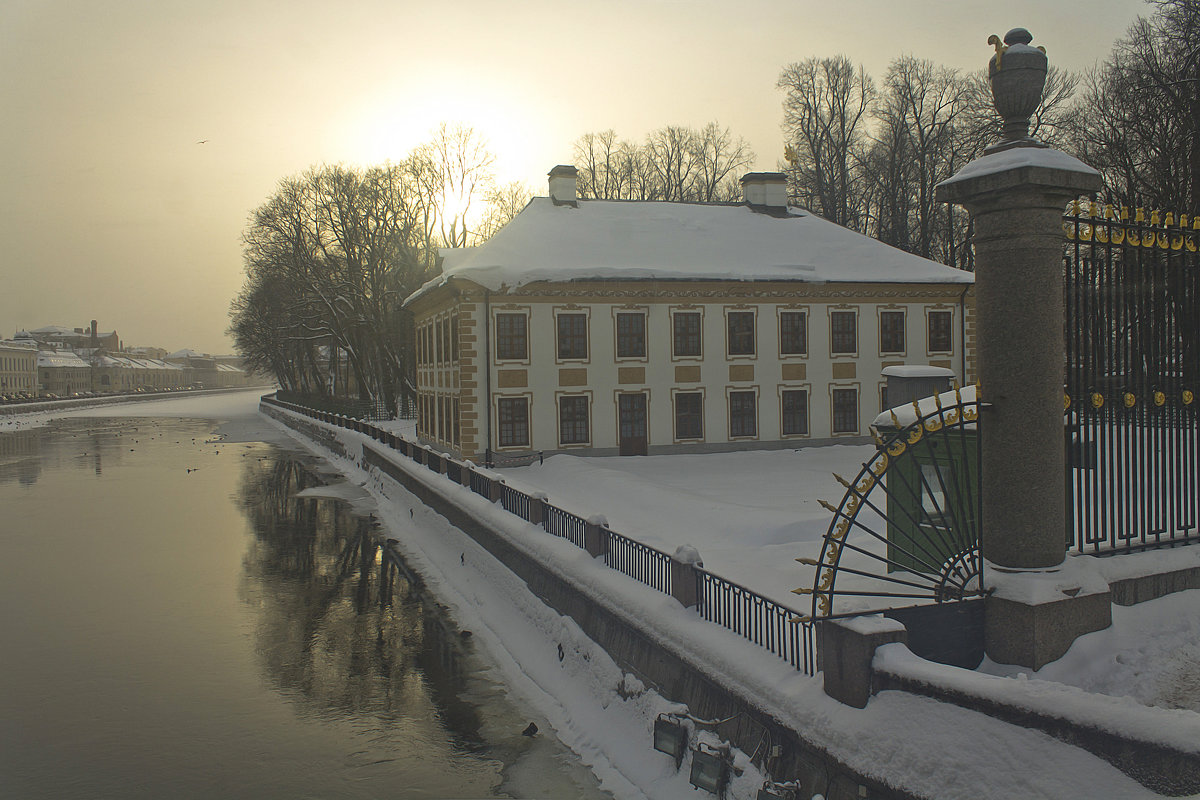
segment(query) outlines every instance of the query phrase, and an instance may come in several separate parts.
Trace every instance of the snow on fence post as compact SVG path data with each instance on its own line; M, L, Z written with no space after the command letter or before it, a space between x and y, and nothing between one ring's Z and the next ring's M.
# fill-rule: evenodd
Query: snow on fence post
M501 501L501 495L503 483L501 479L497 478L491 478L489 500L494 503Z
M699 602L699 597L696 567L704 567L697 549L690 545L682 545L672 554L670 563L671 577L671 595L686 608L697 606Z
M528 522L540 526L543 524L545 514L544 510L547 496L544 492L533 492L529 494L528 515Z
M595 515L585 519L584 534L584 543L585 549L593 558L605 555L608 550L608 538L607 519L601 515Z
M468 460L463 460L459 473L459 481L462 486L470 488L471 483L471 475L474 469L474 465L472 461Z

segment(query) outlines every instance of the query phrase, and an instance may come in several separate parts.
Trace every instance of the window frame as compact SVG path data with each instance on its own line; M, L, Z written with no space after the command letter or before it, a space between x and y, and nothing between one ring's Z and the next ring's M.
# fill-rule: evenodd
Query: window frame
M497 450L510 450L531 449L532 433L530 426L530 409L531 399L528 394L509 396L497 396L495 410L496 416ZM511 429L506 437L505 425L523 425L525 437L523 443L516 438L517 429ZM510 419L506 420L506 409L516 409L519 405L523 410L523 420L509 412Z
M564 448L587 446L591 444L591 397L589 393L559 393L556 397L557 425L558 446ZM569 439L564 437L564 422L577 427L580 423L580 419L565 420L564 415L567 400L572 404L578 403L582 405L582 415L583 439Z
M780 432L781 438L804 438L811 437L812 432L811 421L811 391L809 386L781 386L779 390L780 414ZM789 413L787 406L787 397L791 394L802 394L804 398L803 419L803 430L787 430L787 421Z
M751 389L727 389L727 419L729 440L748 440L757 439L759 435L758 418L758 392L756 387ZM744 402L747 397L750 401L750 432L743 431L735 433L735 427L737 427L735 413L744 413L745 409L735 408L735 403ZM745 419L739 424L744 425Z
M829 351L831 357L856 357L858 353L859 330L858 321L858 310L854 308L830 308L829 313ZM839 335L845 336L845 331L838 331L836 320L848 317L852 322L853 327L852 331L853 345L852 349L837 349Z
M704 441L704 392L699 390L681 390L672 392L673 435L676 442L693 441ZM680 435L680 429L681 413L679 401L679 397L698 398L698 410L688 412L689 419L694 416L698 431L695 435Z
M613 340L615 361L647 361L649 348L648 337L648 313L646 308L614 308L613 313L614 335ZM640 317L641 321L640 344L640 354L629 353L622 354L623 345L629 343L628 337L632 334L622 331L622 319Z
M704 328L703 323L703 313L700 309L683 308L671 310L671 338L672 358L681 360L686 359L693 359L702 360L704 348L703 339ZM678 319L685 316L694 317L696 321L695 338L695 352L681 352L678 346L680 341L680 335ZM691 337L691 332L685 332L685 336Z
M830 431L833 436L859 436L861 410L860 406L861 400L861 392L858 384L852 385L830 385ZM847 392L853 393L853 428L838 429L839 415L844 415L845 408L839 408L838 399L839 395Z
M727 359L757 358L757 310L753 308L725 308L725 332L726 354ZM748 333L749 350L745 352L740 351L734 352L734 339L735 335L734 320L735 315L738 319L749 318L750 324ZM743 329L736 332L739 337L747 334Z
M555 343L556 363L575 362L588 362L590 353L590 320L587 312L581 309L555 310ZM564 342L563 321L568 318L572 319L577 318L582 319L582 332L572 331L567 333L568 341L576 346L582 341L582 354L578 354L578 350L574 348L569 348L569 352L564 355L563 346Z
M808 328L809 312L807 308L780 308L777 315L778 323L778 345L780 358L807 357L809 353L809 343ZM799 327L800 349L796 350L785 350L785 327L784 318L800 317L803 321Z
M494 350L494 356L496 363L506 362L513 363L528 363L530 359L530 314L527 308L522 310L493 310L493 321L495 337ZM523 347L523 354L518 355L511 340L506 340L506 336L513 337L512 333L507 334L501 330L501 318L514 319L521 319L523 326L519 339Z
M954 353L954 308L935 307L926 309L926 350L929 355ZM934 349L934 318L943 316L948 319L945 328L945 334L948 345L946 349Z
M880 356L904 356L907 351L907 314L905 309L900 307L879 308L877 313L878 333L878 347ZM897 316L901 319L898 332L894 330L888 330L884 319L890 319ZM896 343L884 340L889 334L893 336L899 334L899 347L888 347Z

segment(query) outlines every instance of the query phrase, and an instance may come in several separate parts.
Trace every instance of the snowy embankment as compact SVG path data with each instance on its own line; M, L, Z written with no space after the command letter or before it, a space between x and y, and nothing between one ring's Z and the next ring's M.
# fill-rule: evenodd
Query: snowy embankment
M443 477L398 456L397 465L506 535L515 546L537 557L613 610L657 631L659 640L704 668L718 682L755 702L850 768L919 796L935 798L1146 798L1156 796L1101 759L1038 732L1023 729L962 708L900 692L882 692L862 711L842 705L824 695L820 680L802 675L774 656L682 608L673 600L606 568L579 549L532 526ZM621 797L696 798L670 758L651 750L651 728L656 713L676 707L628 676L570 620L535 599L524 584L472 540L390 480L362 470L355 458L339 458L296 436L376 497L382 523L430 586L493 659L514 693L596 772L604 788ZM825 530L815 519L791 529L779 513L764 525L766 540L753 539L763 495L744 497L725 510L703 491L683 492L696 468L710 481L732 480L731 466L697 463L669 471L680 482L672 500L645 490L645 480L603 476L618 492L606 495L600 476L581 473L548 491L553 501L581 514L602 513L626 536L651 529L664 550L686 542L697 546L711 569L738 581L727 569L757 569L744 555L770 546L781 530L809 542ZM632 509L657 509L668 503L724 523L708 540L695 534L719 526L682 524L671 533L664 526L640 524ZM771 463L769 473L781 476L775 491L788 490L794 504L799 490L793 464ZM730 787L730 798L752 798L762 778L751 768ZM351 454L359 453L368 436L330 427ZM568 468L552 458L541 469L557 477ZM652 459L635 459L638 464L653 472ZM789 573L789 585L801 585L800 575ZM748 767L749 757L739 753L737 766ZM582 500L576 507L566 495L569 490ZM769 454L735 454L749 460ZM633 487L645 493L626 499ZM648 518L661 523L666 514Z

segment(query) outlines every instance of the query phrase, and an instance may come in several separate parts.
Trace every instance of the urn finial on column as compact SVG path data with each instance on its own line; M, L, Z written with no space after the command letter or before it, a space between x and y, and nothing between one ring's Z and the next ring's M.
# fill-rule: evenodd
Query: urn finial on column
M1040 103L1046 78L1048 63L1044 48L1030 46L1033 36L1025 28L1014 28L1006 34L1002 44L996 35L991 36L987 42L995 46L996 52L989 63L989 78L995 107L1004 120L1003 140L994 147L1001 149L1013 146L1027 146L1035 144L1028 134L1030 118Z

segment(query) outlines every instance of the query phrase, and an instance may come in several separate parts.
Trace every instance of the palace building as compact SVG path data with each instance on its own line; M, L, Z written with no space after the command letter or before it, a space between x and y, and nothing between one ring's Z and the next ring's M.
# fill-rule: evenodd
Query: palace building
M558 166L550 174L550 197L539 197L481 246L444 252L442 273L405 300L415 319L419 437L461 458L498 461L539 451L599 455L704 452L863 441L869 424L887 403L883 368L900 365L927 365L951 369L964 382L971 379L973 275L906 253L787 205L785 179L781 173L751 173L742 179L745 202L725 204L584 200L576 197L575 168Z

